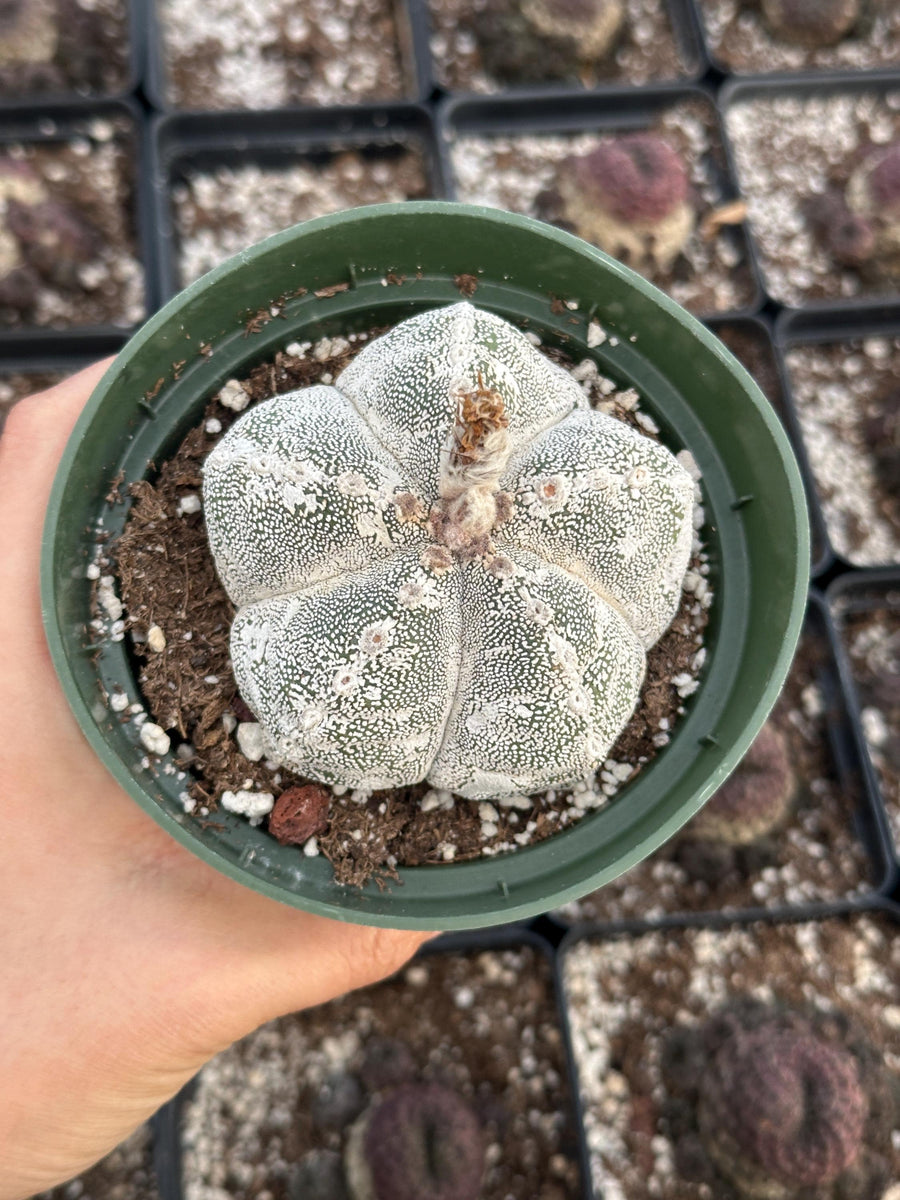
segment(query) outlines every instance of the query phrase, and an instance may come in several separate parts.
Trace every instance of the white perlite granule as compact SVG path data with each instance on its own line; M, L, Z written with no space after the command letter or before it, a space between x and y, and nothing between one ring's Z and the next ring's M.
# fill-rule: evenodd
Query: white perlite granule
M881 395L884 405L897 402L897 391L900 387L900 338L868 338L864 342L837 346L806 346L789 348L785 357L805 444L832 543L837 551L856 566L884 565L900 561L900 528L891 521L878 497L882 488L877 478L871 447L867 446L863 424L867 409L874 409Z
M159 0L158 13L169 73L168 94L174 104L192 108L272 108L299 101L316 104L343 104L399 98L403 95L402 69L392 4L387 0L282 0Z
M179 239L179 271L185 285L235 253L293 224L350 207L428 196L429 190L423 160L413 149L369 159L349 149L324 163L296 162L282 169L264 168L251 164L235 167L221 167L211 174L193 174L173 187L172 196Z
M653 1139L654 1165L648 1174L636 1159L631 1142L636 1100L648 1098L657 1106L665 1097L660 1062L666 1032L676 1024L695 1026L728 1001L745 994L767 1002L776 997L794 1006L809 1004L826 1013L837 1006L858 1020L885 1047L884 1062L894 1073L900 1069L900 1051L891 1013L900 985L900 942L892 927L863 915L847 923L835 919L819 923L739 926L720 932L704 929L667 930L633 938L577 942L564 958L563 974L579 1088L583 1105L593 1187L607 1200L639 1200L670 1195L676 1181L673 1144L658 1131ZM628 1074L628 1066L614 1070L625 1037L641 1041L640 1084ZM706 1194L698 1188L697 1200Z
M757 98L733 104L725 110L726 129L731 138L742 192L748 204L750 227L758 247L768 292L783 304L797 306L811 299L845 299L878 290L864 286L858 272L837 265L810 230L803 210L805 202L827 190L833 171L846 169L865 146L867 137L881 146L900 136L900 90L883 93L839 93L808 98L781 94L772 99Z
M562 161L572 155L585 155L618 130L607 133L541 134L489 137L456 137L451 146L451 159L459 200L508 210L539 217L539 195L554 188ZM749 271L731 238L722 234L706 241L696 227L683 250L689 266L684 278L670 278L670 273L645 272L652 282L664 287L679 304L695 312L739 310L752 302L754 290ZM698 225L704 214L725 203L720 184L722 170L716 168L713 130L716 119L713 108L693 102L671 106L653 127L668 143L682 151L694 193L698 198ZM602 330L596 329L590 336L600 345Z

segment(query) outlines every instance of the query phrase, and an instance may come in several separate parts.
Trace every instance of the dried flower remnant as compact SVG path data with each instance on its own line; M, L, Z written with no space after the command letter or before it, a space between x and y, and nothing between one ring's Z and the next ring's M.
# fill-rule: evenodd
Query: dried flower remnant
M818 48L834 45L852 32L860 17L863 0L761 0L762 12L775 37L809 48Z
M649 647L659 639L677 610L693 536L694 480L668 450L615 418L591 409L581 387L504 320L461 303L413 317L367 345L333 384L280 396L246 411L205 462L203 509L217 570L237 610L230 648L238 687L260 726L265 754L310 779L371 792L421 781L476 800L533 791L584 778L599 765L637 703ZM602 491L589 484L598 469L610 482Z
M345 1153L346 1177L353 1200L478 1200L485 1166L484 1140L479 1121L467 1102L452 1089L436 1083L408 1083L393 1089L375 1101L352 1128Z
M611 55L626 17L623 0L524 0L520 3L509 0L488 0L473 25L485 69L501 83L548 82L590 76L590 68Z
M556 189L559 197L559 216L581 237L640 271L652 267L669 270L694 229L695 213L691 199L688 172L680 154L664 139L647 131L608 139L586 155L571 157L561 165Z

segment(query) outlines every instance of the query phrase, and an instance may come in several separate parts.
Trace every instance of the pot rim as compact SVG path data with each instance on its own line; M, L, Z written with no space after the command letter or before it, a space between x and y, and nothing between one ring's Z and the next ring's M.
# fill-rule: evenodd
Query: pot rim
M640 276L574 236L526 217L489 208L444 201L412 201L347 210L315 219L276 234L202 276L148 320L108 369L75 425L54 480L45 522L41 572L42 613L53 662L68 700L87 739L119 783L160 824L191 851L227 875L275 899L329 917L396 928L435 929L469 928L524 919L574 899L621 873L663 843L713 793L747 750L782 687L802 625L808 580L809 538L803 487L787 437L757 385L711 332ZM174 353L165 331L184 324L212 292L239 285L248 268L263 268L265 258L338 232L345 239L411 230L417 222L422 231L452 219L460 232L473 228L487 240L541 239L533 245L575 268L575 262L640 299L640 306L662 317L662 327L688 337L709 370L726 376L770 450L769 470L787 500L783 521L791 578L781 583L782 601L773 619L781 640L766 651L765 677L756 684L751 703L741 697L740 731L718 746L708 724L704 738L694 706L680 719L671 743L612 804L542 842L491 858L399 869L403 885L382 896L371 883L363 889L341 889L331 881L333 895L307 894L305 887L322 890L314 876L330 866L325 859L304 859L295 870L300 892L273 881L270 861L288 848L302 860L299 847L268 849L258 839L275 840L255 829L241 850L205 841L173 804L166 808L147 786L147 776L128 766L91 710L83 685L83 647L73 647L71 628L64 635L60 594L66 589L58 553L61 522L72 495L87 436L123 380L139 371L135 359L158 343L162 361L170 362ZM670 811L656 812L675 787L652 799L644 786L646 812L626 820L621 800L652 778L666 782L655 769L686 736L696 737L702 748L689 751L691 764L706 755L702 786L696 786ZM553 292L532 285L530 297L510 286L510 301L543 313ZM736 511L732 541L716 533L735 564L748 557ZM726 577L718 582L715 608L746 604ZM746 632L746 612L724 631L725 640ZM726 700L738 689L737 662L729 670ZM281 326L281 342L312 323L307 323ZM634 349L624 341L615 354L638 361ZM597 868L599 852L619 845L618 851ZM261 348L247 341L245 367ZM353 311L371 310L372 289ZM449 291L453 280L437 271L438 284ZM343 297L329 301L332 325ZM611 842L598 845L599 830L612 834ZM502 304L488 292L487 308ZM412 299L420 309L428 304L418 295ZM534 880L555 880L536 890ZM346 271L346 252L338 261ZM604 311L604 325L614 324Z

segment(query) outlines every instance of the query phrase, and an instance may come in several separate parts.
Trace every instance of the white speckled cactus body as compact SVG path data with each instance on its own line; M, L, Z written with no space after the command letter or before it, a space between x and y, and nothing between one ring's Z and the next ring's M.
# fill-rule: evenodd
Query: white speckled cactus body
M669 625L677 609L692 542L693 480L668 450L619 421L590 409L581 387L508 323L465 302L414 316L364 348L331 386L313 386L260 404L237 421L209 456L204 470L204 505L211 546L222 581L238 609L230 639L237 687L260 721L270 755L292 769L327 783L373 790L422 781L479 800L562 785L587 776L604 758L635 707L645 671L645 652Z

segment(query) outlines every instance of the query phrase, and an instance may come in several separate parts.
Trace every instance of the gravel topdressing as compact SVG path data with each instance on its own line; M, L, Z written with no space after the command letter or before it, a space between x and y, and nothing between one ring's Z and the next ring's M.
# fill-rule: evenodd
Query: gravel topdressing
M712 107L703 101L691 100L671 105L657 120L646 124L683 154L696 200L697 224L672 270L647 272L647 277L693 313L711 313L742 309L753 304L756 291L747 256L743 231L725 226L708 239L699 230L703 218L725 203L722 181L724 165L716 119ZM487 137L455 135L450 149L459 200L501 208L541 218L543 193L553 188L562 162L571 155L588 154L616 129L601 132L549 135L535 133L510 136Z
M194 109L266 108L292 104L346 104L402 98L404 92L403 71L392 0L306 0L301 6L290 0L257 0L251 5L235 0L159 0L158 14L168 75L167 99L176 106Z
M837 345L794 346L786 351L785 359L804 440L832 544L843 557L856 566L884 565L900 561L900 485L894 473L900 457L891 447L900 441L900 428L885 428L890 420L900 427L900 338L873 337ZM888 474L894 476L891 489Z
M414 149L395 145L329 152L279 168L256 165L222 166L210 173L192 173L173 185L171 192L178 238L178 254L180 279L186 285L225 259L260 240L295 223L360 205L429 197L430 189L423 156Z
M698 0L711 53L725 66L736 73L753 73L799 71L814 69L845 70L861 70L895 66L900 59L900 9L893 0L865 0L861 6L868 14L849 34L832 46L809 48L785 41L770 30L757 7L742 0Z
M307 1200L307 1191L290 1190L296 1166L313 1148L343 1152L350 1125L375 1089L366 1083L363 1099L353 1102L354 1085L370 1047L379 1038L397 1039L403 1044L393 1061L410 1058L413 1079L448 1084L469 1102L482 1121L487 1167L478 1200L579 1200L582 1194L575 1152L574 1127L550 964L542 954L528 946L508 950L424 956L393 979L318 1008L273 1021L214 1059L201 1071L182 1118L184 1200Z
M637 84L680 78L693 74L694 64L687 61L674 36L667 0L626 0L623 29L615 48L605 60L594 65L580 75L577 64L573 62L570 74L557 82L590 87L614 83ZM478 16L486 6L485 0L428 0L432 29L430 44L433 71L438 83L450 90L488 93L500 90L513 82L500 83L485 70L478 47Z
M578 942L564 959L564 981L571 1021L579 1088L584 1106L593 1183L603 1200L735 1200L736 1193L719 1175L712 1184L687 1180L678 1166L680 1146L670 1135L672 1127L660 1059L672 1028L692 1028L728 1002L747 995L768 1003L777 1000L796 1009L845 1015L860 1027L895 1079L900 1073L900 941L895 924L866 915L817 923L737 926L721 932L701 929L668 930L631 939ZM893 1133L892 1179L900 1179L900 1129ZM833 1196L830 1190L796 1192L797 1196Z
M738 100L725 109L726 128L732 142L742 193L748 204L750 228L756 242L767 289L775 299L790 307L823 300L849 300L857 297L895 294L900 288L900 281L865 279L859 270L837 265L810 228L804 209L810 199L846 182L861 155L870 144L885 145L900 136L900 90L881 92L835 92L810 98L785 93Z

